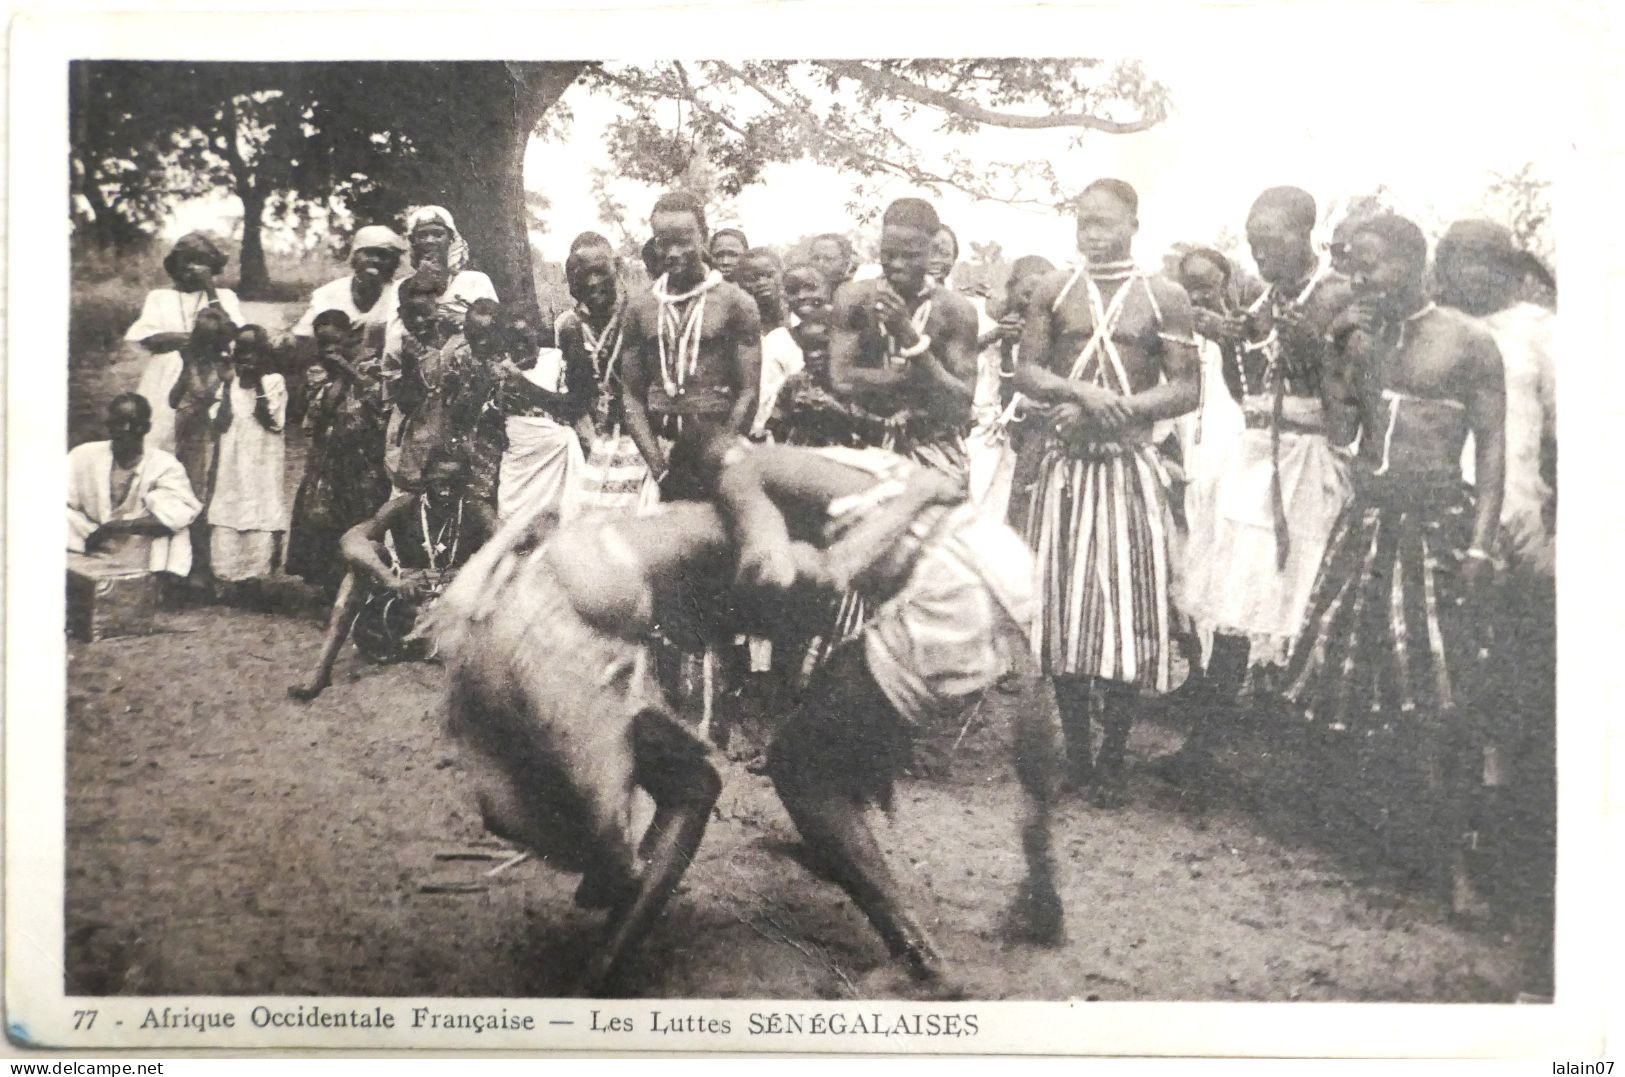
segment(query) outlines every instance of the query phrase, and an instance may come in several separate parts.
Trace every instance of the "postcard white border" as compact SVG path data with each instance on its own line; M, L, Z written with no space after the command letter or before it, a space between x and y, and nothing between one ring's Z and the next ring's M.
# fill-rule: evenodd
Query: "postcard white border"
M1595 1057L1618 958L1618 878L1610 869L1620 830L1603 803L1610 762L1618 764L1617 703L1624 692L1616 539L1624 516L1615 431L1621 416L1620 352L1607 301L1620 293L1602 210L1617 191L1619 143L1608 70L1620 57L1605 6L1465 3L1008 5L928 4L719 3L605 5L596 9L494 14L471 9L311 16L110 14L25 16L14 23L11 41L6 398L5 1018L29 1043L79 1048L202 1047L192 1031L148 1039L126 1035L149 1004L249 1011L254 1005L411 1008L413 999L71 998L63 997L64 671L62 573L55 520L64 480L68 254L67 61L72 58L257 59L653 58L676 55L847 56L1113 52L1148 55L1169 27L1238 49L1238 64L1257 54L1258 33L1379 50L1383 33L1431 34L1441 47L1499 48L1514 57L1516 41L1491 36L1525 19L1562 20L1572 31L1574 81L1571 90L1574 154L1555 162L1562 288L1560 414L1564 433L1560 617L1561 811L1556 1001L1548 1006L1333 1004L974 1002L944 1004L621 1000L426 1000L437 1009L482 1012L502 1007L583 1020L591 1009L707 1014L743 1027L750 1011L977 1013L977 1036L936 1042L894 1038L641 1036L630 1042L562 1032L544 1040L487 1034L456 1037L245 1032L207 1037L208 1047L626 1050L1073 1053L1124 1055ZM76 1008L102 1013L94 1031L72 1030ZM636 10L638 39L624 37L625 13Z

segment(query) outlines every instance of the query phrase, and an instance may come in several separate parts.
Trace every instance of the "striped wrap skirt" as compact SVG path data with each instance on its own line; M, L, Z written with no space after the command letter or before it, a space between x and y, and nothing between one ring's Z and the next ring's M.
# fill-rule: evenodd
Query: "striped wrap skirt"
M1170 675L1170 517L1165 474L1151 445L1098 445L1069 450L1050 444L1042 456L1028 520L1027 539L1036 556L1038 610L1031 633L1034 655L1045 675L1102 678L1160 692L1168 691Z

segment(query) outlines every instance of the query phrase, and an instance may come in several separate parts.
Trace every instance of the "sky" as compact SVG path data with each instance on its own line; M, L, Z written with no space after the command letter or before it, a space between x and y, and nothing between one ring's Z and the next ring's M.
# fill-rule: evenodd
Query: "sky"
M1385 185L1399 208L1433 231L1459 216L1479 215L1492 174L1512 172L1531 161L1546 179L1561 180L1585 121L1575 118L1581 88L1570 79L1576 27L1560 18L1530 19L1534 5L1485 3L1469 9L1454 5L1325 9L1336 18L1281 16L1232 22L1215 6L1175 9L1186 29L1133 52L1091 51L1098 56L1135 56L1172 91L1173 114L1155 129L1131 135L1088 134L1080 150L1067 150L1067 133L989 130L973 145L990 160L1049 159L1074 189L1106 174L1129 180L1141 194L1139 259L1149 265L1174 241L1212 242L1223 230L1240 236L1250 201L1265 187L1288 183L1309 189L1323 206ZM592 169L610 164L601 137L615 107L577 83L564 97L575 118L564 143L533 139L526 157L526 186L545 192L553 205L538 244L546 260L561 261L572 236L587 229L613 232L598 216L590 191ZM845 209L853 178L803 161L775 167L714 216L713 226L741 225L756 244L783 245L807 234L855 228ZM956 229L967 257L971 241L998 240L1007 258L1039 253L1061 263L1074 259L1071 222L1042 208L1006 206L947 191L933 197L942 218ZM237 208L228 198L184 207L165 230L170 235L218 221ZM613 188L633 219L642 221L659 191L619 181ZM923 151L946 142L926 124L907 131ZM881 199L923 193L900 181L887 184ZM1219 40L1211 29L1235 26Z
M1381 68L1363 86L1339 85L1339 75L1359 61L1359 46L1273 50L1269 64L1245 62L1233 52L1170 48L1143 58L1151 72L1171 89L1175 113L1151 131L1129 135L1088 134L1081 150L1066 151L1066 137L1052 132L991 131L978 141L992 159L1053 158L1058 172L1076 188L1106 174L1130 181L1141 194L1139 257L1150 262L1173 241L1212 241L1223 228L1240 236L1250 200L1266 187L1293 183L1315 194L1325 214L1328 202L1387 186L1398 208L1430 227L1477 213L1494 172L1513 172L1531 160L1548 180L1561 174L1572 142L1564 120L1563 50L1530 41L1515 78L1496 48L1442 53L1424 41L1390 43ZM717 215L712 225L742 225L754 244L787 244L804 235L854 227L844 207L851 194L851 177L805 162L774 167ZM590 166L607 166L600 135L614 108L577 86L565 97L576 117L567 145L534 141L527 156L527 185L544 187L553 207L541 246L548 259L561 259L574 233L602 228L590 194ZM956 229L967 257L971 240L999 240L1007 258L1032 252L1061 262L1073 258L1072 222L1044 209L1001 205L949 191L934 197L941 217ZM626 181L613 188L633 218L645 213L659 191ZM922 193L901 181L888 185L885 198ZM939 137L927 129L914 134L922 150Z

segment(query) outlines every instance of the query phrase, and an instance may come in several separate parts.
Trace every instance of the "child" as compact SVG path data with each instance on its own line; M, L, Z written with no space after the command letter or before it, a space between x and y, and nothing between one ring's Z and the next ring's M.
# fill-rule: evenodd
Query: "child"
M226 370L212 414L217 438L214 485L208 509L211 566L216 580L225 582L228 594L235 583L270 575L287 521L284 494L284 455L283 426L288 400L283 376L272 372L267 333L262 327L247 324L238 331L233 353L234 365Z

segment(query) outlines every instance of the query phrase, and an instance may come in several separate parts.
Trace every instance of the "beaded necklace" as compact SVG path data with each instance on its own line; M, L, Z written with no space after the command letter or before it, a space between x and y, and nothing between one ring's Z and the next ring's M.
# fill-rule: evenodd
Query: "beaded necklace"
M653 291L659 303L657 336L662 383L668 397L674 399L684 394L686 378L698 368L705 304L711 290L724 282L720 272L712 269L698 285L678 295L667 292L668 275L664 275L655 282Z

